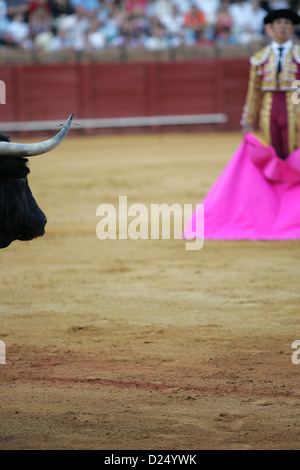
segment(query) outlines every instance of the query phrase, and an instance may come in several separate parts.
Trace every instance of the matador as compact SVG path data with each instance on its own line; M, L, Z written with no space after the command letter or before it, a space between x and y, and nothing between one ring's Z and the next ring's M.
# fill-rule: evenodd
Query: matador
M264 22L272 38L271 43L253 55L250 59L250 73L247 96L241 120L241 124L245 131L253 131L258 122L259 131L266 144L273 146L279 158L286 159L290 153L300 147L300 109L299 100L295 100L295 93L297 89L297 82L300 78L300 46L293 41L294 29L300 22L300 18L297 13L289 9L272 10L265 18Z

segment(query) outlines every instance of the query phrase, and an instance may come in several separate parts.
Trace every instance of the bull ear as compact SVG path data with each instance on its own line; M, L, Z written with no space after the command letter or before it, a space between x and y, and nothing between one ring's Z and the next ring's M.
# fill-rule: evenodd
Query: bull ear
M38 143L33 143L27 144L6 142L0 141L0 157L16 158L27 157L43 154L48 152L52 150L56 147L63 141L67 134L70 128L73 118L73 114L71 114L68 119L65 123L60 131L55 136L48 140Z

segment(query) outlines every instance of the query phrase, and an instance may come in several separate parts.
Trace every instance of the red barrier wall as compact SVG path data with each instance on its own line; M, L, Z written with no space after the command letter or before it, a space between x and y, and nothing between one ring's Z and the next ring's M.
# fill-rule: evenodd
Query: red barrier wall
M226 130L239 130L239 123L247 89L249 62L247 58L239 59L226 58L187 62L123 63L93 63L34 65L8 65L0 67L0 79L6 83L6 105L0 105L0 122L54 120L65 120L70 113L74 113L76 118L102 118L180 115L222 113L228 116L227 124L216 125Z

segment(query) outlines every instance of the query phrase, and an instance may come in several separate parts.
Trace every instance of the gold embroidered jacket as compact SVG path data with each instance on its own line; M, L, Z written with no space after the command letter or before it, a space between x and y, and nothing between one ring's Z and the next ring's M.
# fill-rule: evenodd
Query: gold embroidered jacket
M294 106L292 96L299 86L300 82L295 82L300 80L300 46L294 44L286 55L282 70L278 76L276 72L276 58L271 44L259 51L250 58L250 74L247 94L242 116L241 125L245 127L250 127L254 128L259 116L259 127L267 143L270 143L270 129L269 122L273 91L279 91L286 92L287 98L286 100L288 112L290 141L289 146L291 151L299 146L300 138L300 132L298 128L298 124L300 116L300 105Z
M254 125L259 113L264 91L296 91L297 87L293 86L293 82L300 79L300 46L294 44L286 56L282 71L279 75L278 81L276 75L275 54L270 44L259 51L250 58L250 76L247 96L245 105L243 111L242 124Z

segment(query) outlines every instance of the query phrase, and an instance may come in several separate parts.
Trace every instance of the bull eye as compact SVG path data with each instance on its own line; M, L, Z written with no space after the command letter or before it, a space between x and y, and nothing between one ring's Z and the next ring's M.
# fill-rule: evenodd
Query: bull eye
M10 137L3 134L0 134L0 141L10 142Z
M30 171L27 165L28 160L23 158L16 159L2 158L0 156L0 178L20 179L24 178L28 175Z

